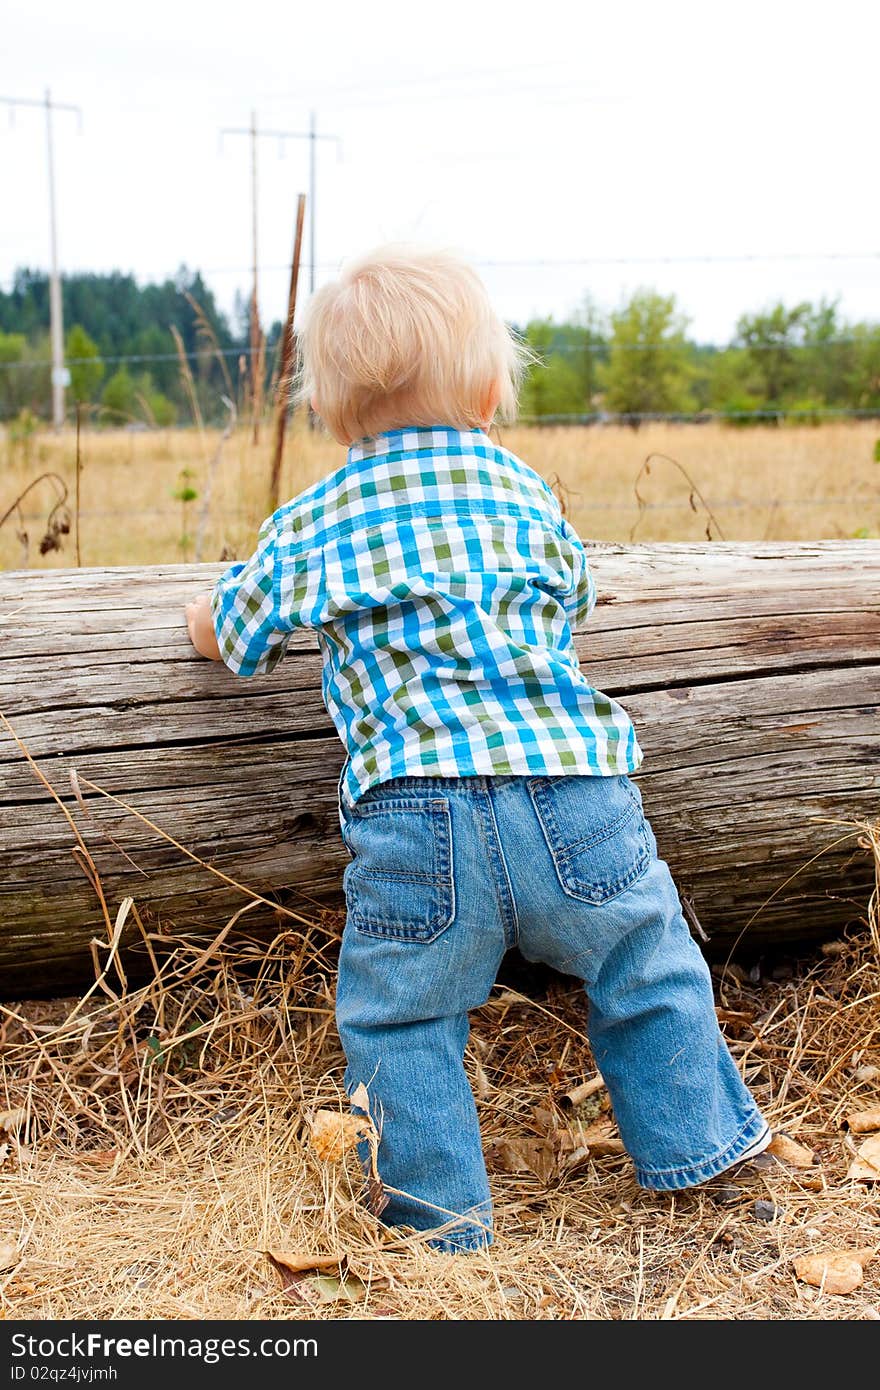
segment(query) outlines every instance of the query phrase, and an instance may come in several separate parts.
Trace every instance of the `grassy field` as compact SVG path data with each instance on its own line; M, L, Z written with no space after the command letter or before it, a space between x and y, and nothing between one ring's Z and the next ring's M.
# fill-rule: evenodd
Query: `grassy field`
M433 1253L419 1237L385 1231L359 1201L361 1178L352 1152L336 1155L316 1143L318 1111L344 1114L341 1053L333 1022L333 976L324 936L285 931L270 948L181 942L155 978L139 990L92 991L88 1000L29 1001L1 1009L0 1083L7 1134L0 1163L0 1319L91 1318L626 1320L880 1320L876 1185L851 1173L855 1152L869 1141L846 1118L878 1107L880 935L874 922L815 960L770 968L758 983L731 973L716 979L720 1018L734 1056L771 1123L797 1137L799 1164L755 1175L751 1183L655 1195L637 1188L601 1088L568 1110L559 1098L596 1071L586 1040L584 998L571 980L561 980L539 1001L500 986L475 1014L465 1063L478 1103L497 1218L497 1241L489 1255L456 1256ZM863 1282L847 1294L797 1278L799 1260L843 1250L865 1258ZM298 1283L272 1266L270 1250L285 1264L312 1261Z
M817 427L766 427L744 430L716 425L650 424L636 431L627 427L502 429L501 441L565 491L570 519L585 538L616 541L704 540L711 509L713 538L744 541L828 539L880 534L880 467L872 461L880 426L875 422L848 422ZM219 432L187 430L136 433L121 431L84 432L81 452L80 553L84 565L151 564L199 558L241 557L249 552L267 507L269 431L255 448L245 427L221 444ZM75 440L71 431L57 436L47 430L23 445L0 439L0 516L30 481L46 470L56 471L69 487L71 511L75 482ZM62 550L38 554L46 516L54 497L51 483L41 482L23 503L24 527L18 527L15 513L0 529L0 568L72 565L76 560L72 536L64 539ZM297 424L287 443L281 497L290 497L342 463L345 452L326 436ZM198 495L186 504L174 496L186 488ZM28 532L27 552L15 532ZM209 502L205 511L208 480L213 471ZM636 487L646 506L640 510Z

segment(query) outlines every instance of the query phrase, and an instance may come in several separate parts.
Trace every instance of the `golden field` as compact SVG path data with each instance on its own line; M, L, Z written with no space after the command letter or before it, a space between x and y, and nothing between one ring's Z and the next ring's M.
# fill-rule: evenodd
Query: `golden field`
M568 514L583 538L610 541L704 540L708 518L700 493L713 513L712 538L744 541L829 539L880 534L880 467L873 460L879 423L849 421L820 426L736 428L719 425L648 424L636 430L624 426L502 428L501 442L566 491ZM264 429L257 447L243 425L221 445L220 431L84 431L81 443L80 552L83 565L152 564L196 558L196 539L203 525L199 559L244 556L252 547L258 525L266 513L271 433ZM32 479L49 469L68 485L71 515L75 488L75 435L45 431L23 444L0 438L0 517ZM29 542L26 555L14 512L0 529L0 568L69 566L76 562L72 533L59 550L39 555L39 545L55 492L46 480L31 491L21 507ZM287 440L281 498L289 498L341 464L345 451L328 437L297 422ZM635 490L645 460L654 455L637 488L647 506L641 512ZM174 496L186 487L198 494L186 504ZM212 471L209 505L204 509Z
M0 1003L0 1320L88 1318L200 1319L295 1320L880 1320L876 1182L863 1154L880 1136L856 1127L880 1115L880 892L875 893L846 936L811 958L762 957L757 976L737 966L714 968L720 1019L732 1054L773 1128L793 1137L798 1160L742 1181L659 1195L637 1188L585 1036L583 994L562 977L537 999L500 984L475 1015L466 1061L486 1142L498 1231L492 1251L466 1258L433 1253L418 1235L386 1232L361 1202L361 1175L353 1152L317 1144L318 1118L344 1121L343 1059L333 1023L333 948L343 917L313 905L268 947L222 932L211 941L151 935L166 951L145 983L94 984L84 997ZM818 428L729 430L720 426L503 430L502 442L567 490L569 516L586 539L703 540L708 518L697 487L717 518L711 533L732 540L836 538L880 533L880 466L872 462L878 425L849 423ZM218 432L84 433L82 440L80 550L85 565L143 564L192 559L209 481L201 559L249 552L267 507L268 439L255 448L244 428L222 443ZM0 517L38 474L54 470L75 494L75 438L44 432L23 448L0 438ZM54 489L43 480L0 530L0 567L72 565L76 557L73 532L44 557L38 554ZM288 443L282 496L290 496L343 462L341 448L298 424ZM826 1277L834 1254L858 1267L846 1293ZM880 884L880 826L867 827L860 843L873 856ZM659 454L637 486L647 506L641 513L634 488L647 456ZM586 1079L590 1096L562 1107ZM185 504L173 496L184 484L198 495ZM28 531L28 555L15 533Z

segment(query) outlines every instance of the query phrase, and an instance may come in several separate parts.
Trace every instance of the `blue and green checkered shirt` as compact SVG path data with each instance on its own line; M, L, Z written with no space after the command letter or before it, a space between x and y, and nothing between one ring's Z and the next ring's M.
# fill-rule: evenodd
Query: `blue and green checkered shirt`
M370 787L398 776L617 774L635 771L642 757L630 719L618 704L594 689L579 668L571 626L591 612L597 596L582 544L563 516L553 491L539 475L481 432L435 427L389 431L350 448L346 465L279 509L263 524L254 556L227 569L214 590L212 607L221 656L231 670L245 677L273 669L296 627L313 628L323 654L323 699L349 755L343 790L353 802Z

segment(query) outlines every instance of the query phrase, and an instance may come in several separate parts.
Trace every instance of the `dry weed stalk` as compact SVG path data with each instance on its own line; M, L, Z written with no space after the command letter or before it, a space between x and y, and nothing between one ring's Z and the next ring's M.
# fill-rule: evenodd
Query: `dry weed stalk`
M202 501L199 513L195 545L194 558L196 564L202 560L207 526L209 521L215 476L221 461L223 449L234 431L238 415L231 395L222 397L228 411L228 419L208 465L202 495Z
M643 477L650 476L652 461L656 460L670 463L683 476L689 487L688 502L692 511L696 513L698 509L694 498L698 498L707 518L705 537L707 541L713 541L712 527L714 526L718 536L723 542L726 538L720 524L699 488L683 465L675 459L662 453L652 452L645 458L633 485L633 490L638 506L638 516L629 533L629 540L633 541L637 530L643 519L648 506L647 501L639 490L639 484Z
M183 290L184 297L193 310L196 321L196 333L200 340L205 344L208 351L219 367L223 377L226 393L230 397L234 396L234 388L227 364L214 329L207 317L203 308L189 291Z
M178 356L180 367L180 375L189 401L194 423L197 428L203 459L205 455L205 432L203 419L197 396L194 379L180 332L175 325L170 325L170 331L174 341Z
M44 481L50 482L55 492L55 500L46 518L45 531L39 546L41 555L61 548L61 537L70 531L70 517L67 507L68 489L64 479L54 472L45 471L27 483L0 517L0 529L14 514L18 523L17 538L22 547L24 567L27 567L29 554L29 537L26 530L21 505L30 492Z

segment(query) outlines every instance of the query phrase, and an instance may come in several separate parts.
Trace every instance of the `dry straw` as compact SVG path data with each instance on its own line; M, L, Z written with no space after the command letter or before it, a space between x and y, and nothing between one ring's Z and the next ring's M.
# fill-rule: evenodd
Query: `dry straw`
M876 1185L846 1177L859 1138L843 1127L846 1115L880 1103L880 927L876 894L857 933L757 984L730 967L719 981L719 1015L734 1055L770 1119L817 1155L816 1167L769 1170L754 1186L656 1197L636 1188L584 1035L584 1003L573 982L559 978L539 999L500 986L475 1016L467 1063L480 1110L496 1205L498 1239L489 1255L436 1255L416 1236L387 1233L361 1201L361 1174L351 1144L326 1140L347 1133L340 1050L333 1022L334 950L342 922L327 910L297 922L285 917L269 945L248 935L249 899L212 944L146 930L133 900L103 905L104 935L95 945L96 983L82 998L10 1003L2 1009L2 1093L0 1097L0 1307L5 1318L236 1318L577 1319L740 1318L851 1319L880 1317L880 1260L866 1263L862 1285L845 1296L797 1280L793 1262L828 1251L877 1247ZM142 947L122 965L116 951L123 928L135 924ZM880 867L880 826L863 826L861 844Z

